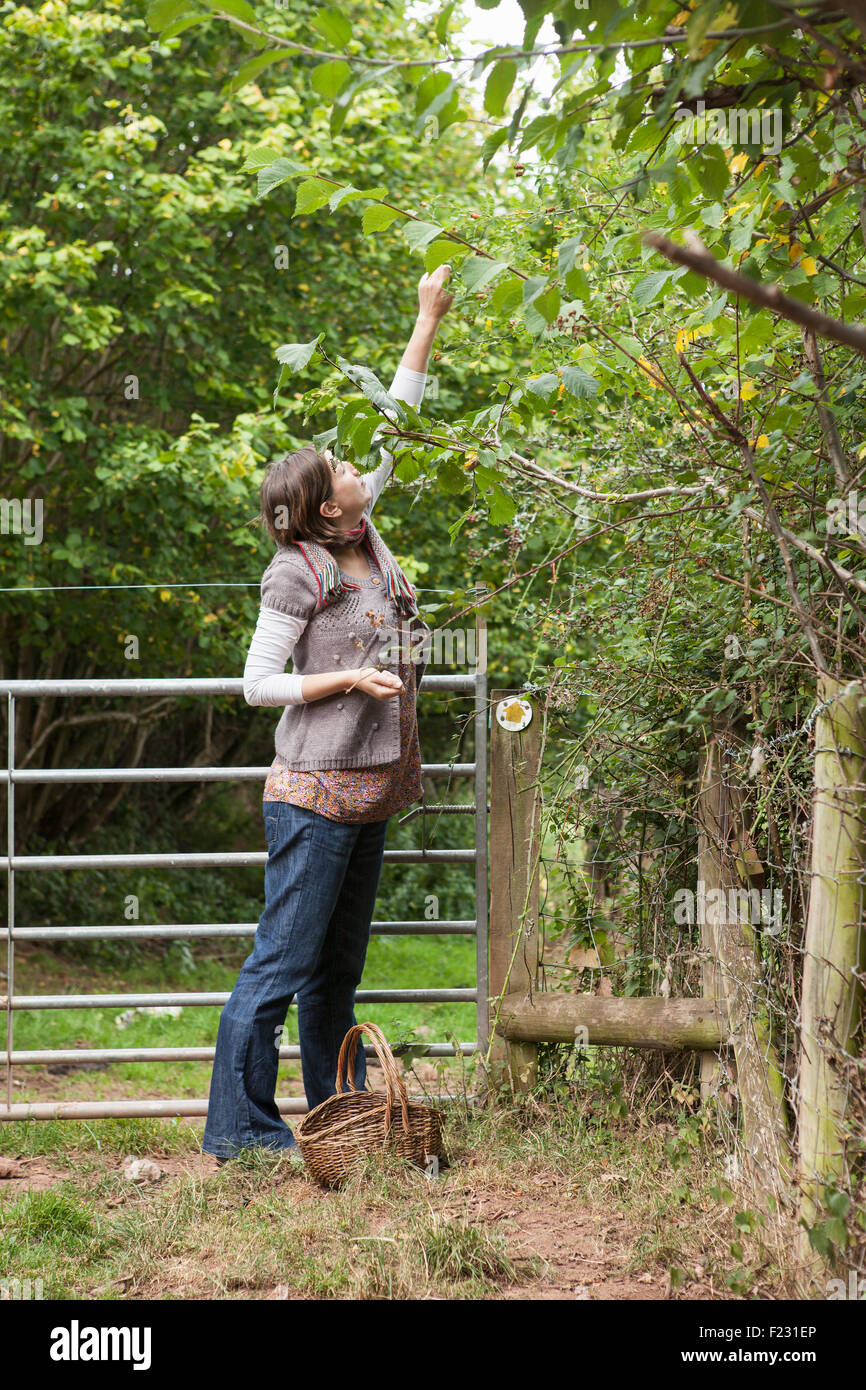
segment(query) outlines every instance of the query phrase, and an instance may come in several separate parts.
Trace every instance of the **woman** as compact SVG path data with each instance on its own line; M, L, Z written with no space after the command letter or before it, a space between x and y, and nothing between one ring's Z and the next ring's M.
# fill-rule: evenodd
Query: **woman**
M202 1149L224 1161L249 1146L292 1150L297 1142L274 1104L280 1042L288 1006L296 996L304 1088L310 1109L335 1092L337 1055L344 1036L355 1023L354 994L362 974L382 862L388 819L423 794L416 714L417 686L423 672L408 655L428 630L419 616L414 591L370 519L370 513L392 470L393 457L383 451L380 467L363 478L354 466L305 447L270 466L261 487L262 518L278 548L262 578L260 612L244 671L244 696L251 705L285 706L275 733L275 756L265 785L263 807L268 856L265 872L265 904L253 946L220 1019ZM444 288L451 269L445 265L420 280L418 318L390 391L411 406L422 400L429 354L438 326L453 301ZM383 660L383 633L400 634L396 660ZM364 1049L357 1049L354 1083L363 1089L367 1075ZM284 673L291 653L295 672Z

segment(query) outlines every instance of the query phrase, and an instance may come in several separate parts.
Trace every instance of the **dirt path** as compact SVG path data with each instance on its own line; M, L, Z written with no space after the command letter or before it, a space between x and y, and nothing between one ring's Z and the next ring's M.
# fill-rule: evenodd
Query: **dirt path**
M443 1220L461 1219L474 1226L498 1227L505 1236L509 1257L522 1262L532 1255L542 1261L539 1273L518 1284L502 1287L496 1297L508 1300L665 1300L672 1296L669 1277L665 1271L637 1273L630 1269L639 1230L631 1217L612 1211L602 1212L586 1204L577 1190L555 1174L536 1174L525 1188L502 1177L491 1183L474 1170L477 1159L446 1169L433 1201ZM217 1252L202 1249L198 1258L169 1259L156 1287L131 1285L125 1292L130 1298L213 1296L212 1276L219 1273ZM18 1176L0 1177L0 1195L5 1201L27 1192L43 1192L72 1177L84 1193L89 1184L77 1165L93 1159L93 1155L70 1152L68 1168L41 1156L12 1160ZM152 1157L162 1173L157 1182L141 1185L130 1182L128 1192L108 1199L103 1206L113 1209L132 1204L187 1177L210 1178L220 1171L213 1157L199 1153L172 1155L155 1152ZM301 1174L297 1174L266 1190L262 1197L286 1196L295 1210L331 1200L331 1194ZM395 1228L395 1210L360 1203L371 1237ZM699 1277L675 1293L679 1299L723 1297L728 1293L702 1284ZM248 1295L261 1298L310 1298L309 1294L276 1285ZM99 1164L101 1178L114 1169L121 1176L124 1158L113 1154ZM88 1290L84 1296L105 1296L100 1290Z

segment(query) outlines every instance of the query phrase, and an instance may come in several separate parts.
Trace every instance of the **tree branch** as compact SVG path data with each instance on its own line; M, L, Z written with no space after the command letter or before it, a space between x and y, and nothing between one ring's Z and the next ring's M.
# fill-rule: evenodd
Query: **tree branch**
M235 28L264 39L271 45L305 56L346 61L363 67L400 68L420 67L433 69L449 63L477 63L490 51L490 47L475 55L452 54L439 59L399 59L366 57L341 51L326 50L289 40L242 20L227 12L215 9L212 16L226 20ZM534 49L495 48L496 60L509 57L523 59L540 56L558 57L572 53L598 53L613 50L627 50L678 45L690 41L685 29L668 26L660 36L645 39L619 40L613 38L605 42L583 41L571 44L550 44ZM794 15L753 28L733 28L717 31L707 31L703 41L756 37L775 30L798 28L801 24L800 16Z
M836 420L829 402L823 364L814 331L804 329L802 334L805 354L818 394L816 404L819 420L827 449L833 465L837 488L841 493L846 494L852 483Z
M820 336L850 347L866 358L866 330L830 317L784 294L776 284L770 285L746 276L724 265L713 256L695 234L686 231L688 247L681 246L662 234L649 232L643 235L643 242L677 265L685 266L724 288L757 305L781 316Z

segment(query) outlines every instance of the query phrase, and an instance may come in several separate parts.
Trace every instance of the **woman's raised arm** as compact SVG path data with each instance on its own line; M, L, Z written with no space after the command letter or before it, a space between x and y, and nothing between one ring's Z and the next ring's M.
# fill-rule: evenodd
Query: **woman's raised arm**
M438 327L453 302L453 296L445 292L444 285L450 275L450 266L442 265L430 274L422 276L418 287L419 309L414 329L397 370L390 391L391 396L415 407L420 404L424 394L429 356ZM390 476L394 461L393 455L383 449L380 464L367 478L371 491L371 499L366 509L368 515Z

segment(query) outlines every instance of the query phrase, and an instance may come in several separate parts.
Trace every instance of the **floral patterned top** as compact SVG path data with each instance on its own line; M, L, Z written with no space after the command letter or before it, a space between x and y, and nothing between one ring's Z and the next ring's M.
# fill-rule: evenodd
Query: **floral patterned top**
M419 800L423 793L416 702L417 695L415 662L398 662L398 672L404 688L397 697L400 707L400 758L390 763L364 768L294 770L286 767L276 757L271 765L264 789L264 802L282 800L314 811L330 819L353 824L360 824L384 820ZM363 587L382 583L379 568L371 559L371 577L361 581Z

